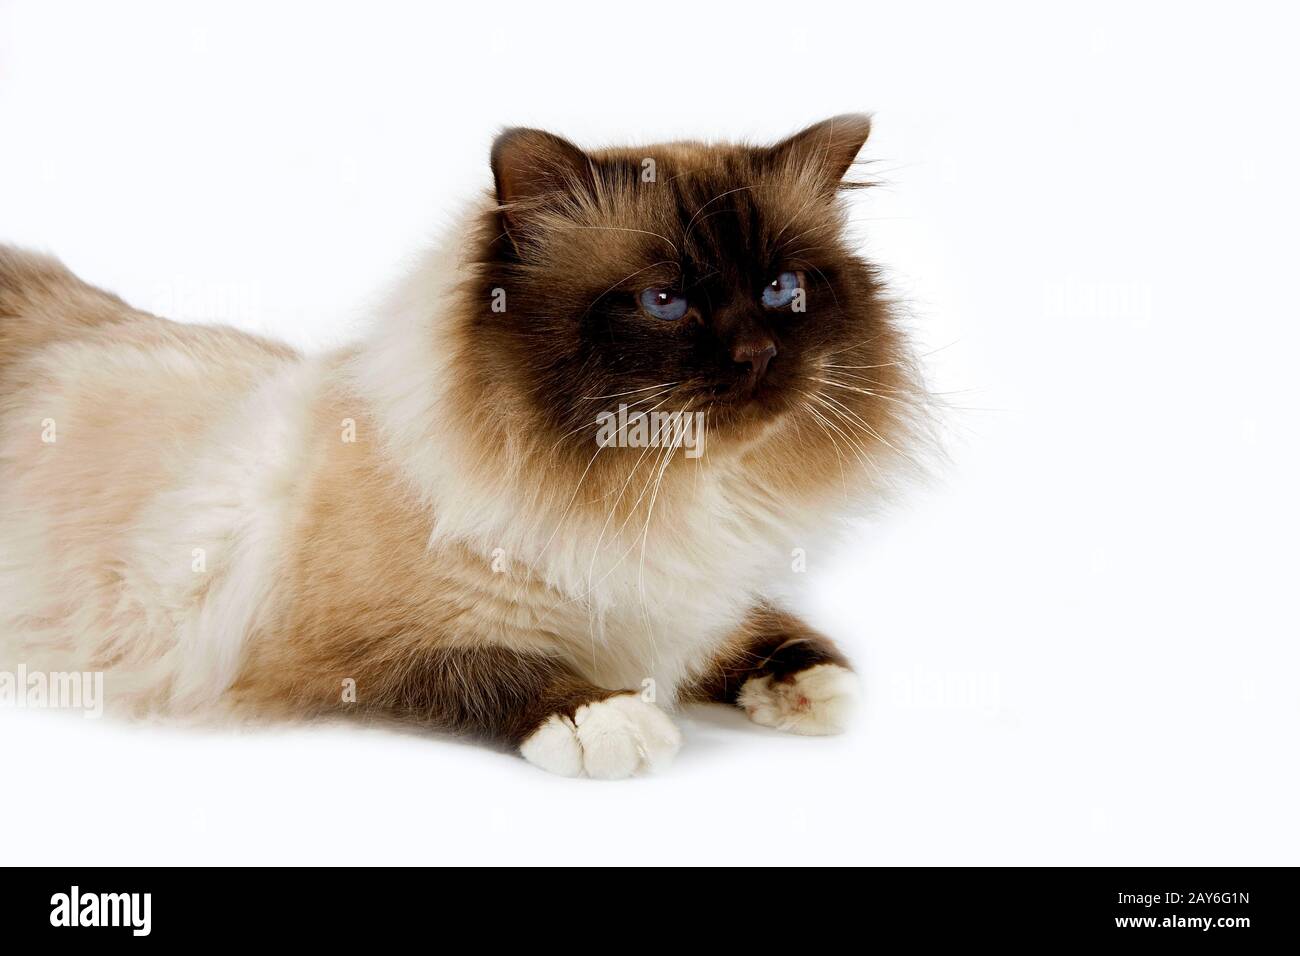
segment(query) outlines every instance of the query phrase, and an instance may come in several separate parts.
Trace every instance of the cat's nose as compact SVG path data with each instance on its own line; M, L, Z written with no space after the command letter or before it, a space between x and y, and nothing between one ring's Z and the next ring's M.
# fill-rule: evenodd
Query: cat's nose
M772 358L778 353L774 343L771 338L764 337L744 340L733 346L732 353L733 360L739 365L748 367L748 371L756 381L764 375Z

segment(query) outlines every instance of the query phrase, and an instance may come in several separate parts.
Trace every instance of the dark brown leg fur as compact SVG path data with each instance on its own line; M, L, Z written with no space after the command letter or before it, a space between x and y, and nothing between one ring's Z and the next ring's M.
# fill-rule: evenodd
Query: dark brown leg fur
M791 614L769 606L760 606L753 611L709 671L684 693L684 700L736 704L739 692L748 679L770 675L777 682L789 682L800 672L817 665L828 663L849 667L848 661L830 639L809 627Z
M399 720L518 747L554 713L572 718L578 707L632 691L603 689L583 679L558 660L542 654L518 652L501 646L430 648L398 659L377 654L361 660L323 661L305 673L265 660L248 669L232 690L236 700L263 714L278 708L289 714L342 712L374 718ZM340 693L349 677L355 684L354 704ZM294 673L289 683L279 676Z
M440 650L427 654L393 681L377 703L386 713L462 733L494 739L518 747L554 713L572 718L578 707L631 691L613 691L595 686L576 675L554 658L493 647Z

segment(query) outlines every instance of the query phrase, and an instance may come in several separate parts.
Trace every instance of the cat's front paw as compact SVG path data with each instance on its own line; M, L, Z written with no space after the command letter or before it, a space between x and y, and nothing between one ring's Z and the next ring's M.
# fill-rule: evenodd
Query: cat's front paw
M783 731L807 735L837 734L844 730L860 696L859 682L852 671L839 665L827 663L817 665L780 678L767 675L748 679L738 695L737 702L754 722Z
M633 695L622 694L579 707L571 720L567 715L553 714L521 745L520 752L529 762L551 772L567 776L585 776L602 779L623 779L645 770L658 770L668 766L681 744L681 732L661 710Z

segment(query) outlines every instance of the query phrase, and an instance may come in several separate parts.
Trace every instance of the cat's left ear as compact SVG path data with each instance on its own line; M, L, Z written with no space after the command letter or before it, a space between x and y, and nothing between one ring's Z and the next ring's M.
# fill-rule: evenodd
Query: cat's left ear
M842 114L815 124L771 147L772 154L782 163L795 168L811 169L832 189L838 185L851 166L871 131L871 118L865 114Z
M491 150L491 164L504 225L513 242L517 245L528 237L535 214L557 201L593 189L594 177L591 161L583 151L565 139L538 129L511 128L497 137Z

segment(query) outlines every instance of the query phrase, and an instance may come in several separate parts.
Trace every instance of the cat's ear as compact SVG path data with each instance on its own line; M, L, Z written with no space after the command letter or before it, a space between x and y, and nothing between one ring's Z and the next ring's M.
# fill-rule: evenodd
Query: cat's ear
M590 192L594 183L592 164L587 154L567 140L541 130L525 128L512 128L501 133L494 142L491 153L491 165L504 225L512 240L517 244L528 234L531 215L553 203L580 192Z
M775 145L770 149L779 162L794 168L810 169L832 188L838 186L870 134L871 120L867 114L842 114L812 125Z

